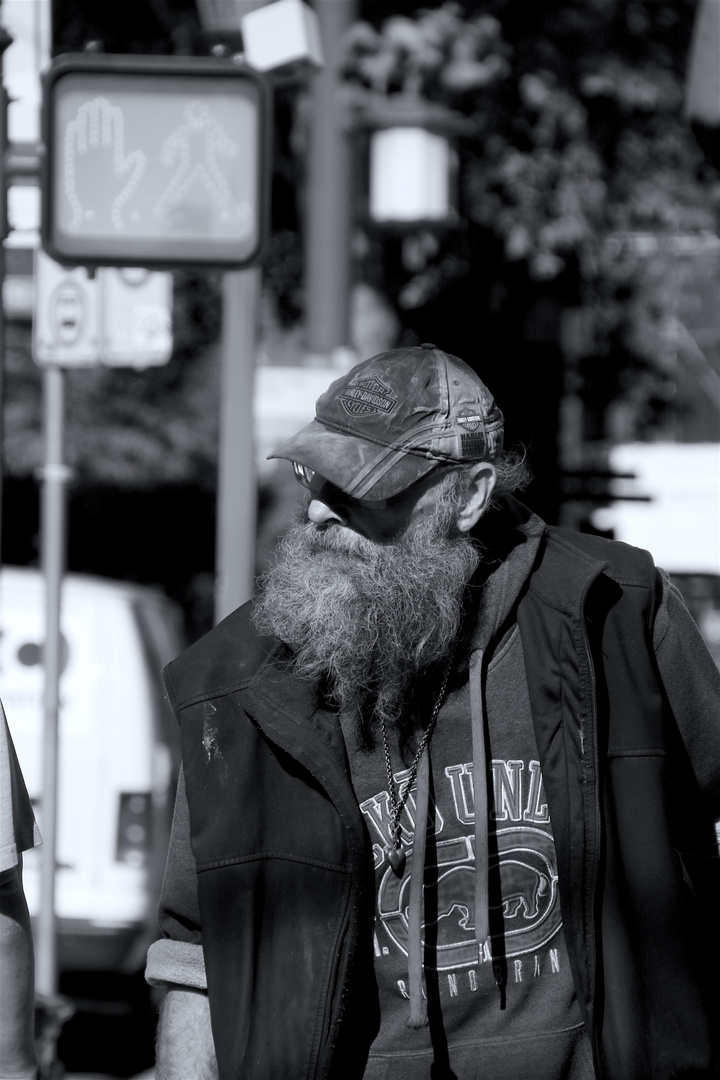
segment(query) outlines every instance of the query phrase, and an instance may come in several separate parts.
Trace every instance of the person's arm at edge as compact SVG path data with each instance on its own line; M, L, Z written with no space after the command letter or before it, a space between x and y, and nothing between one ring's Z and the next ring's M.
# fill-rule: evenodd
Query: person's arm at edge
M171 984L168 988L161 1006L156 1048L155 1080L217 1080L218 1072L210 1021L208 997L205 992Z
M189 813L185 791L184 774L182 769L178 781L171 836L158 912L162 937L149 948L146 978L151 985L163 987L165 994L161 1005L156 1043L156 1080L217 1080L217 1068L211 1027L199 922L195 860L191 847Z
M36 1066L33 1025L34 979L34 953L30 918L22 884L20 863L13 871L0 876L0 947L2 970L0 978L0 1079L9 1080L36 1077Z
M655 651L663 684L701 789L716 817L720 816L720 711L720 673L677 588L669 582L667 574L660 570L661 600L653 628Z

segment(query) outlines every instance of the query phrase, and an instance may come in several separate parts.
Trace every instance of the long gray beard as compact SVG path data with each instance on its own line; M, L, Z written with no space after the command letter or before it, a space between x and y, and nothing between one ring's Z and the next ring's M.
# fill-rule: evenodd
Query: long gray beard
M448 658L462 626L464 590L481 559L476 546L466 535L449 536L455 515L453 508L440 504L432 515L411 523L407 531L392 543L378 544L337 525L322 529L310 524L293 524L281 543L276 565L265 575L253 618L260 633L274 635L291 649L293 672L300 678L324 683L341 712L353 721L363 740L372 743L373 719L401 725L410 686L419 673Z

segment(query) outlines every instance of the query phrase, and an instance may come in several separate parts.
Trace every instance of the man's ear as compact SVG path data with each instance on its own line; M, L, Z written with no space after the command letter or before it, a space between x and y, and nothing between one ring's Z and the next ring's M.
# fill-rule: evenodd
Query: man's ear
M468 532L472 530L486 509L489 502L497 480L496 468L490 462L480 462L471 470L467 482L464 501L456 520L457 528L462 532Z

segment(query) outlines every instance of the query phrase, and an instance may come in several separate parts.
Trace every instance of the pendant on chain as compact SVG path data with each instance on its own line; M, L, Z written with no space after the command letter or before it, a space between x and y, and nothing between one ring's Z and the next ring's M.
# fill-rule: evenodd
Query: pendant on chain
M404 870L406 858L403 848L389 847L385 849L390 865L394 872L398 877L402 876Z
M391 827L393 843L385 847L385 853L392 869L397 876L402 876L405 867L406 857L402 845L399 827L395 828Z

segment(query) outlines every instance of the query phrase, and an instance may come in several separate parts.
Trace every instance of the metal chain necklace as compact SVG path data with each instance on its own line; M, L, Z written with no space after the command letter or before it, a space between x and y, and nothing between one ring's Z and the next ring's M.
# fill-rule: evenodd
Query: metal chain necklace
M454 659L455 650L453 650L429 721L424 731L407 778L404 783L402 797L398 800L395 789L386 724L382 715L380 718L391 812L391 820L389 828L392 843L383 849L396 876L401 876L404 870L406 857L402 847L400 819L412 786L415 781L420 761L434 729L445 694Z

